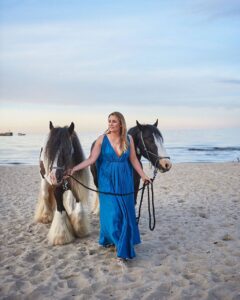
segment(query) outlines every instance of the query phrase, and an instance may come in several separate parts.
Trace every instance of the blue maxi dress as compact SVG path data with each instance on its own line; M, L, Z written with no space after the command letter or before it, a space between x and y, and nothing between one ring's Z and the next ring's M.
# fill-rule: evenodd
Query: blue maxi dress
M100 205L100 231L99 244L103 246L114 245L116 246L117 256L126 259L130 259L135 257L134 245L141 242L138 226L136 220L134 198L134 194L123 196L107 195L99 193ZM121 194L134 192L133 175L133 169L129 159L130 151L130 147L120 156L117 155L110 142L106 134L104 136L100 154L96 163L97 169L99 190L101 191Z

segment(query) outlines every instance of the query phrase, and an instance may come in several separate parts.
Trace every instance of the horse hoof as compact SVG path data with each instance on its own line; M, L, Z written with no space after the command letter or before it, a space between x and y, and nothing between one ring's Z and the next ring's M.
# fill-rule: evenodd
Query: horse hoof
M62 237L58 237L53 240L52 243L53 246L62 245L70 243L74 240L74 238L68 239L66 241L66 237L64 236L60 236Z
M39 222L45 224L51 223L53 219L53 214L49 214L45 213L47 214L43 214L41 217Z

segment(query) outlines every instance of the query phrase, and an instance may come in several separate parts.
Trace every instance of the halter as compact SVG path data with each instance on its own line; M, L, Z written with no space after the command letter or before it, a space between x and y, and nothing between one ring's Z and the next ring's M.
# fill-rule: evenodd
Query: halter
M62 185L63 190L66 191L69 189L69 185L67 180L63 179L62 178L61 182L60 182L54 185L56 186L60 186ZM65 171L66 169L63 165L62 167L56 166L51 166L49 170L50 170L50 171L49 175L50 174L52 170L61 170ZM47 177L50 175L45 176L47 175L46 174L42 177L44 178L48 181Z
M55 169L56 170L65 170L65 167L52 166L50 169L51 170Z
M151 154L156 157L156 161L155 162L154 167L156 170L156 165L158 160L165 159L169 159L170 161L170 157L168 156L161 156L157 155L154 153L148 150L147 150L143 137L142 131L140 131L140 135L141 139L144 149L145 153L146 152L148 160L149 160L150 163L151 161L149 155L150 154Z

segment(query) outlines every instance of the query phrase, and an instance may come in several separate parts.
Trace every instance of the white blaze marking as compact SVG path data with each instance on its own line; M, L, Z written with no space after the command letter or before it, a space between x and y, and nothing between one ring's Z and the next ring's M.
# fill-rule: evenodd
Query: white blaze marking
M158 150L158 156L163 157L164 157L168 156L164 146L161 140L154 135L156 134L153 134L154 140Z

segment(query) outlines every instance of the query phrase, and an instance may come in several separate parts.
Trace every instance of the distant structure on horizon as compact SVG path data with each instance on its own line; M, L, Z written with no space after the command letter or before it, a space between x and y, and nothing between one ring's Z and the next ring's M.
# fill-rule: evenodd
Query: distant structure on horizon
M13 136L13 132L7 131L9 132L6 132L0 133L0 136Z
M13 132L9 131L7 132L3 132L1 133L0 131L0 136L13 136ZM25 133L19 133L16 135L20 136L24 136L27 134Z

